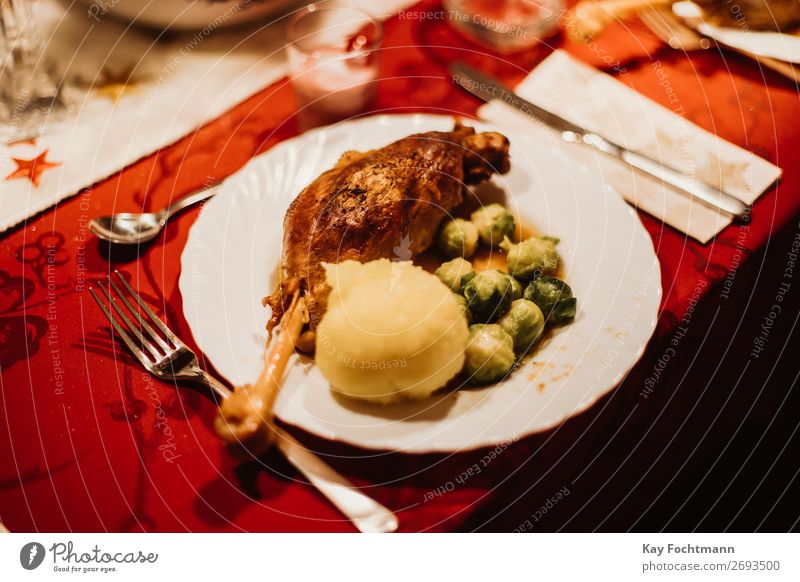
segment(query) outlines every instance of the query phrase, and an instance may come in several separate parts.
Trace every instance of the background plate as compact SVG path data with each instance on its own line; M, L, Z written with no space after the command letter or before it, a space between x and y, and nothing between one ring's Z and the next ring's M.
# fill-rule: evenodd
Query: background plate
M335 396L311 360L294 356L275 410L278 418L318 435L364 447L413 453L459 451L504 442L550 428L584 409L613 388L640 357L655 327L661 296L660 268L650 239L633 210L605 186L601 176L571 162L554 147L545 147L523 133L502 129L511 141L512 170L480 189L483 193L505 191L506 203L537 229L561 238L559 250L566 267L566 278L578 299L579 312L573 325L558 330L523 367L499 385L441 395L419 403L385 407L357 403ZM235 385L254 381L260 370L268 314L260 300L274 289L282 242L282 221L288 205L306 185L331 166L345 150L377 148L414 132L452 129L453 118L433 115L386 115L359 119L320 129L282 143L252 161L223 184L219 193L205 205L190 233L183 255L179 285L186 319L199 346L218 371ZM469 120L480 131L495 129Z

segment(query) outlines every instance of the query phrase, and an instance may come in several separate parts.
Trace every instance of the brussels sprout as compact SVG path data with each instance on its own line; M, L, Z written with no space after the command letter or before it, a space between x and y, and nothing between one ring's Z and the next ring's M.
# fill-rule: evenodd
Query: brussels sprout
M444 263L435 271L435 275L454 292L460 292L462 288L462 278L470 273L474 276L473 268L470 262L462 258L457 258Z
M486 383L501 379L512 369L515 359L513 348L513 340L503 329L499 324L476 324L469 327L469 338L465 353L465 370L470 375L470 380L476 383Z
M517 244L512 243L507 237L499 246L507 252L507 267L513 276L523 279L530 279L540 274L554 272L558 266L559 256L552 240L542 238L532 237Z
M454 293L454 296L466 320L468 325L472 323L472 315L468 307L466 299L461 295Z
M516 278L509 274L504 273L509 279L511 284L512 292L512 301L522 298L523 292L523 288L520 282Z
M464 257L468 258L473 255L477 247L478 241L478 231L475 225L468 221L461 219L453 219L444 221L439 232L437 246L442 253L449 258L456 257Z
M542 276L533 280L525 289L524 298L537 304L543 313L547 323L556 325L568 322L575 318L577 307L577 301L573 296L572 290L567 283L556 278L547 276Z
M470 310L477 321L484 322L489 322L503 315L511 306L513 291L509 275L498 270L488 270L477 274L464 286L463 292Z
M464 296L464 290L466 286L477 274L477 273L473 271L468 273L461 278L461 284L459 289L457 292Z
M505 208L499 204L494 203L483 207L471 214L471 221L477 227L477 231L481 239L485 244L492 245L496 245L503 241L504 237L510 237L514 234L515 224L513 215Z
M522 353L527 352L541 337L544 327L544 317L542 312L536 304L526 299L518 299L513 301L510 309L497 323L512 337L515 350Z

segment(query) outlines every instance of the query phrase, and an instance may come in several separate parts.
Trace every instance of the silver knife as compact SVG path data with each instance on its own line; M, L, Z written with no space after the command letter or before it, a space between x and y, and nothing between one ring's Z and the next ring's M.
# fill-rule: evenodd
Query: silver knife
M749 212L749 206L722 191L647 156L627 149L599 135L577 125L520 97L498 80L482 73L462 63L455 63L450 66L450 72L455 82L472 94L487 102L498 99L559 132L562 139L567 142L584 144L590 146L606 155L624 162L643 173L652 176L708 206L722 211L738 219L744 218Z

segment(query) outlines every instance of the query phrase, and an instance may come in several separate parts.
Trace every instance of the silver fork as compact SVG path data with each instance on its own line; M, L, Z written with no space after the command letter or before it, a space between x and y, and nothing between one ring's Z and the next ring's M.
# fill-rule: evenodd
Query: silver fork
M228 387L200 368L196 354L179 339L148 306L119 272L115 271L116 278L121 282L125 291L115 282L113 277L108 276L109 289L99 286L110 305L111 310L91 286L90 292L118 335L140 363L152 374L162 380L201 382L211 388L219 398L227 398L232 392ZM359 491L346 479L277 425L272 425L278 436L276 445L289 461L362 532L395 532L398 526L398 519L390 510ZM134 324L128 314L132 315L138 324Z
M671 8L652 8L638 13L641 20L653 33L672 48L686 52L709 49L713 44L712 40L704 36L680 21L678 17L673 14ZM795 67L788 63L776 59L755 54L745 50L725 45L725 48L737 52L754 60L763 66L779 73L797 83L800 82L800 75Z
M680 23L672 13L671 7L664 9L653 8L639 12L638 15L644 24L660 39L673 49L686 51L705 50L712 46L710 39L706 38Z

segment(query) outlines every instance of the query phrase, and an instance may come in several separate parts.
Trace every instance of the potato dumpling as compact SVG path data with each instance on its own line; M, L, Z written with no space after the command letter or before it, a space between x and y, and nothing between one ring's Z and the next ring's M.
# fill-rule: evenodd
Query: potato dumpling
M462 369L468 336L467 322L452 291L435 276L408 262L391 262L387 258L363 264L356 261L345 261L339 264L324 264L330 291L328 309L317 327L316 340L316 363L334 390L349 396L383 404L400 400L424 398L443 386Z

